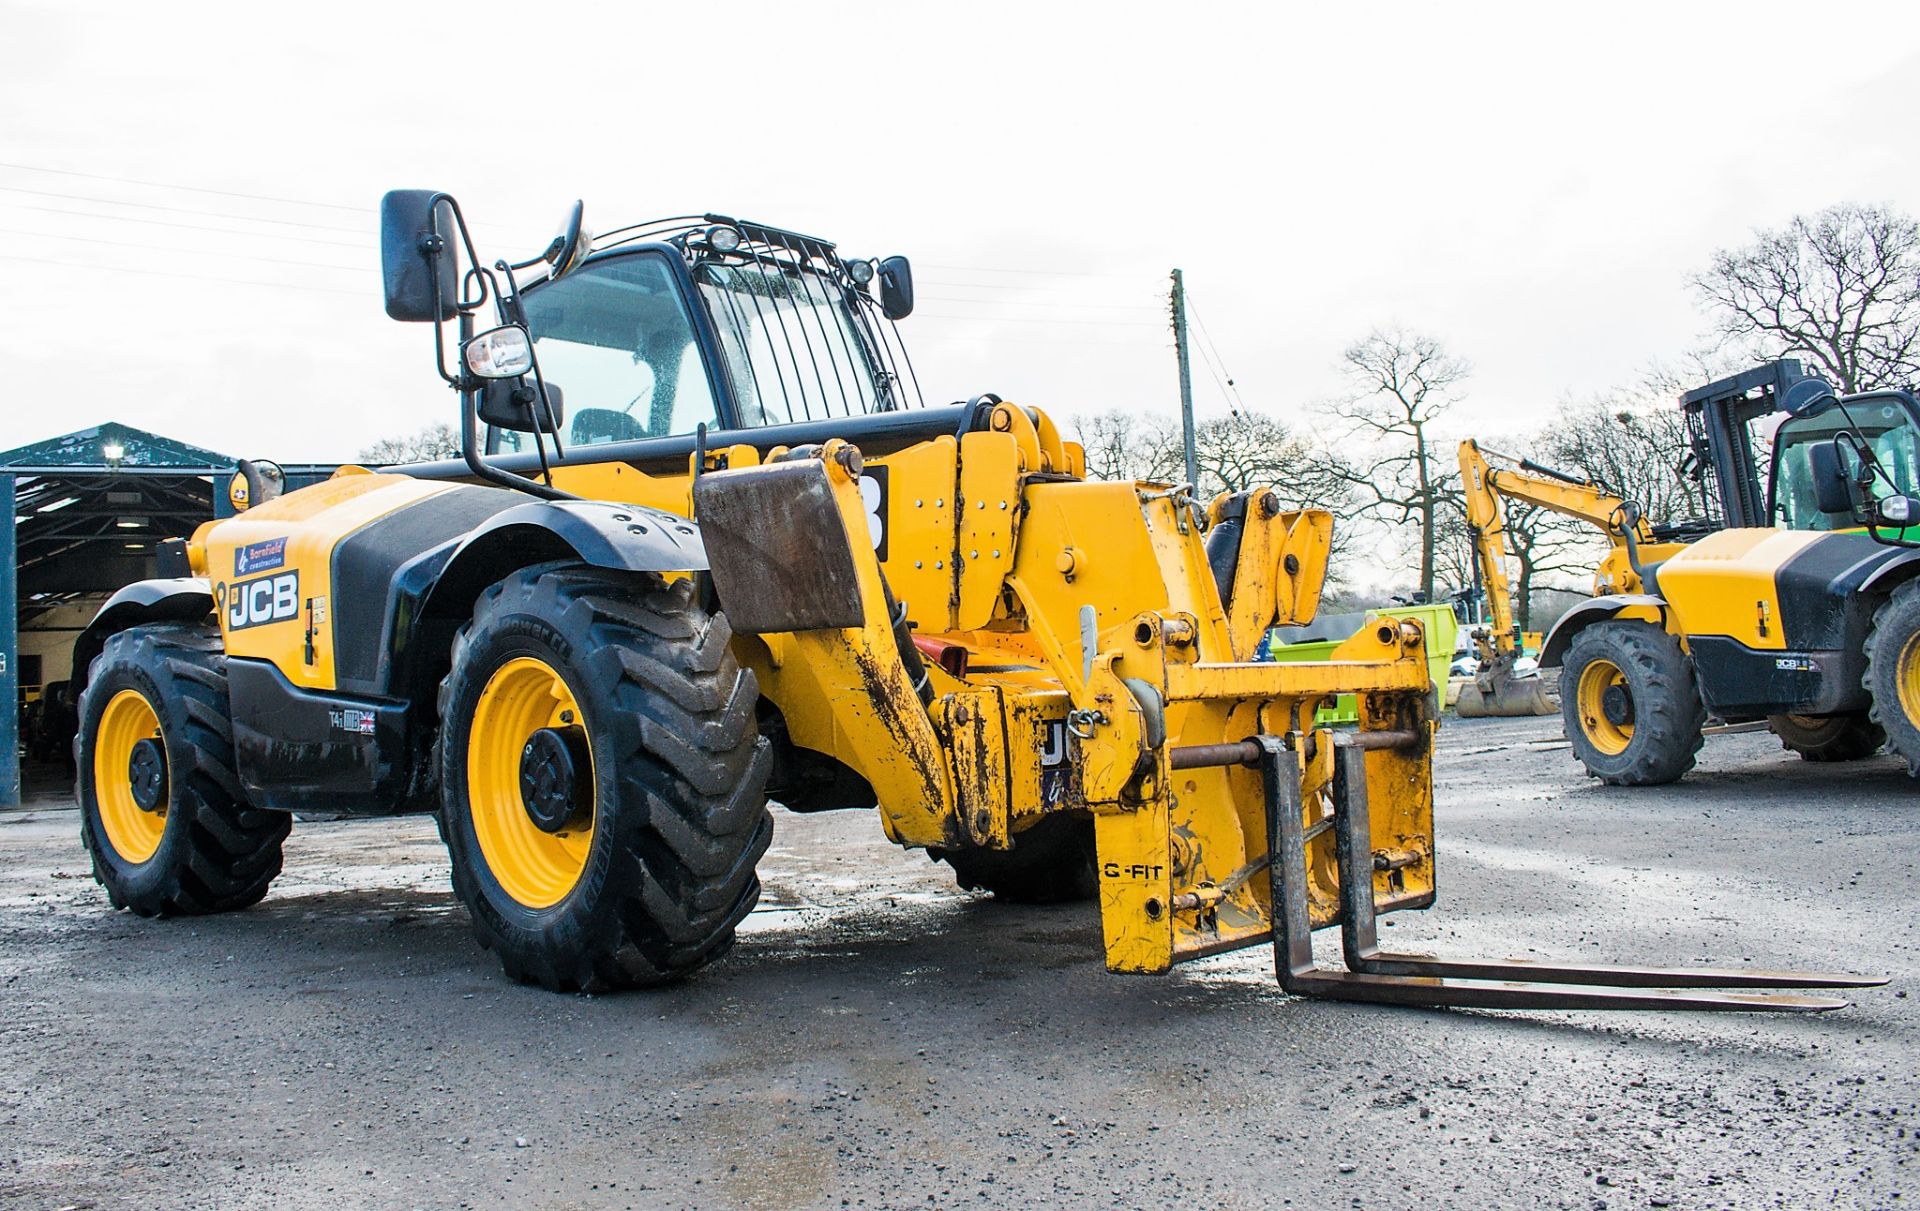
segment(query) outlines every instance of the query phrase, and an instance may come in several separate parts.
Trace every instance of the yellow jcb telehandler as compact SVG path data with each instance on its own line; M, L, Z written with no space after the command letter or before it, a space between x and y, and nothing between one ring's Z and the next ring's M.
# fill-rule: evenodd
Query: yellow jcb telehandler
M1611 546L1595 573L1595 596L1564 615L1543 641L1541 667L1559 667L1561 710L1572 749L1593 776L1614 785L1671 783L1693 767L1709 717L1729 724L1765 720L1786 747L1813 761L1857 761L1887 746L1920 775L1920 518L1920 407L1908 390L1886 390L1842 396L1795 361L1783 359L1687 392L1681 401L1691 439L1689 463L1713 515L1665 526L1650 525L1637 506L1597 484L1531 463L1495 467L1475 442L1462 443L1460 457L1468 508L1491 601L1504 612L1500 499L1521 499L1588 521L1604 531ZM1528 692L1510 675L1513 638L1499 616L1482 645L1492 654L1470 706L1463 693L1461 713L1531 713Z
M542 256L481 263L452 197L396 190L382 204L386 307L393 318L432 325L438 374L460 397L461 459L376 473L352 467L323 484L277 495L271 468L247 467L245 510L170 550L167 575L118 593L80 638L79 802L95 872L115 904L146 914L215 912L259 901L278 869L290 811L436 812L475 933L515 977L559 990L650 986L684 976L725 952L760 891L754 869L771 836L770 795L793 810L873 809L888 838L950 863L961 883L1020 899L1098 895L1108 967L1129 973L1272 941L1279 981L1297 994L1421 1005L1812 1010L1843 1004L1830 996L1694 989L1862 986L1853 976L1439 961L1379 951L1376 914L1430 905L1435 895L1429 678L1420 627L1382 617L1317 664L1254 663L1263 633L1314 614L1332 525L1324 511L1286 511L1268 489L1197 501L1191 485L1093 481L1046 413L989 396L925 407L894 323L913 309L909 263L849 258L816 237L709 214L586 236L578 210ZM1360 726L1344 733L1315 726L1315 711L1342 692L1358 695ZM1316 967L1309 931L1342 928L1346 970Z

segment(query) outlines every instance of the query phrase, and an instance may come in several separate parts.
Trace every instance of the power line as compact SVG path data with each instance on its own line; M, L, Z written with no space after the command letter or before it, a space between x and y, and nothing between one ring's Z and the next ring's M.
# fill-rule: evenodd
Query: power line
M1246 406L1238 391L1234 378L1227 369L1225 362L1197 310L1193 305L1189 291L1186 303L1206 344L1212 351L1212 357L1218 361L1221 376L1225 377L1225 392L1230 395L1230 404L1236 415L1247 410Z
M1117 327L1160 327L1159 321L1141 321L1102 319L1072 319L1008 316L999 322L1014 323L1070 324ZM956 315L933 312L918 313L929 318L936 318L993 322L995 317L980 315Z
M947 265L929 263L924 267L953 271L1061 277L1104 278L1127 280L1137 280L1137 275L1089 272L1085 271L1051 270L1004 267Z
M932 329L916 338L916 348L923 351L928 345L940 342L978 342L994 346L1009 345L1096 347L1111 349L1147 350L1158 357L1163 346L1152 350L1143 342L1127 340L1091 340L1066 337L1011 337L985 333L946 332L939 329Z
M164 182L6 162L0 162L0 168L178 191L295 206L338 210L363 214L377 213L374 207L257 194ZM473 221L469 226L507 231L507 225L486 221ZM146 203L114 203L124 205L150 205ZM277 223L284 220L253 220ZM329 230L359 230L328 227ZM105 201L110 199L82 199Z
M338 270L356 273L371 274L373 270L365 266L354 266L256 256L246 254L206 250L174 248L142 243L29 231L0 227L0 234L42 238L193 256L211 256L264 263Z
M276 290L285 290L346 295L363 299L367 297L365 291L342 289L249 279L243 279L134 268L129 266L111 266L0 253L0 260L40 264L72 269L80 269L197 281L265 287Z
M4 162L0 162L0 168L182 191L251 200L348 211L360 213L374 213L374 208L329 202L304 200L113 176L109 175Z
M130 223L218 233L229 237L238 236L248 238L284 240L365 251L371 250L369 245L320 238L268 232L235 231L229 228L123 215L102 214L22 203L0 202L3 206L78 218L87 218L110 222Z
M282 219L269 218L173 206L150 202L129 202L108 198L32 189L16 186L0 185L0 191L12 192L72 201L76 201L207 217L217 217L231 220L354 234L362 233L360 229Z
M1129 312L1148 312L1156 314L1159 309L1136 304L1125 305L1070 302L1057 302L1038 300L1022 300L1014 298L992 299L953 297L924 294L918 297L927 300L981 306L1014 306L1082 309L1115 310Z

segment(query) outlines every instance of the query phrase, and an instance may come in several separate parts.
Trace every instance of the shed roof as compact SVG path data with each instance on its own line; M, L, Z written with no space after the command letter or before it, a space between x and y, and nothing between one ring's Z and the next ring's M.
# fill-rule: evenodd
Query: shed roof
M198 475L233 469L234 457L117 422L105 423L0 452L0 469L58 469L97 470L140 468L165 468ZM122 450L118 460L108 460L106 448L117 445Z

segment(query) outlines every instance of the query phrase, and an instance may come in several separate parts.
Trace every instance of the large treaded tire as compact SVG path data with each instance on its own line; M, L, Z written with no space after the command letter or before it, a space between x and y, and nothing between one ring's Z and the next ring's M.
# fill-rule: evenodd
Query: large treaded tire
M1591 775L1608 785L1642 786L1672 783L1692 768L1704 740L1705 710L1689 663L1676 640L1655 624L1616 619L1589 627L1577 633L1563 661L1560 691L1563 723L1574 753ZM1632 735L1620 752L1606 752L1589 733L1578 690L1584 670L1596 661L1608 661L1622 673L1632 710Z
M282 844L292 826L289 814L250 807L236 778L224 649L215 625L171 624L136 627L111 636L93 662L81 701L74 750L83 842L92 858L93 873L114 906L144 916L202 915L244 908L261 900L282 867ZM93 769L99 725L107 704L123 690L138 690L158 716L166 759L167 820L157 849L144 862L129 862L115 848L103 824Z
M1920 779L1920 579L1900 585L1885 603L1876 608L1865 646L1866 665L1862 683L1870 698L1869 720L1884 731L1886 747L1905 761L1911 776Z
M1876 753L1885 742L1885 733L1880 726L1859 715L1816 717L1779 715L1769 717L1769 728L1781 741L1782 747L1812 762L1846 762L1864 759Z
M1098 881L1093 822L1089 816L1064 814L1048 816L1015 836L1010 850L932 848L928 851L933 860L946 862L953 868L957 884L963 889L989 891L999 900L1022 904L1052 904L1085 901L1098 895Z
M474 932L514 979L556 990L602 991L659 985L678 980L725 953L761 891L754 867L771 840L772 822L764 794L771 752L756 727L757 681L733 659L728 621L697 606L687 580L668 586L657 576L618 573L574 564L547 564L525 569L488 588L455 641L451 673L441 688L441 829L452 859L452 886L470 912ZM467 807L468 746L475 705L494 671L521 655L544 661L564 677L580 704L591 747L594 791L592 839L577 880L556 904L531 909L508 893L488 866Z

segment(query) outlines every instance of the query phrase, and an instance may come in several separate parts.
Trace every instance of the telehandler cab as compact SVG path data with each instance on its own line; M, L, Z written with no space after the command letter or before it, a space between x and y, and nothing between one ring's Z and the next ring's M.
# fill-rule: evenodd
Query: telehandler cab
M1418 625L1382 618L1316 665L1252 662L1268 628L1311 618L1325 571L1332 518L1258 489L1200 502L1189 484L1094 482L1046 413L988 396L928 408L894 326L914 305L909 263L848 258L823 239L709 214L587 236L578 210L540 258L482 264L452 197L396 190L381 205L386 307L393 318L432 324L438 373L460 396L462 458L379 473L349 467L329 482L276 496L271 468L247 467L245 512L201 527L161 578L118 593L77 642L85 684L77 749L84 838L113 904L147 915L223 911L259 901L278 870L290 811L436 812L476 935L514 977L556 989L613 989L673 981L724 953L760 892L754 868L771 837L770 795L794 811L873 808L889 838L949 862L961 884L1024 900L1098 897L1110 969L1160 973L1179 961L1273 941L1278 980L1296 994L1420 1005L1811 1010L1843 1005L1831 996L1690 989L1866 986L1853 976L1446 962L1379 952L1375 915L1431 904L1435 891L1428 666ZM1343 691L1360 698L1357 730L1317 729L1314 711ZM1341 926L1347 969L1317 968L1309 931Z
M1469 516L1496 623L1482 638L1484 674L1461 699L1461 714L1533 713L1535 690L1510 674L1514 642L1503 574L1501 501L1522 500L1588 521L1608 535L1609 551L1596 570L1594 597L1565 614L1543 641L1541 667L1560 667L1561 710L1574 752L1593 776L1613 785L1671 783L1693 767L1709 716L1731 724L1765 719L1786 747L1813 761L1852 761L1888 747L1920 776L1920 500L1920 407L1908 390L1887 390L1842 396L1796 361L1782 359L1688 392L1680 399L1691 438L1689 462L1708 516L1654 526L1636 505L1596 483L1464 442L1459 452Z

